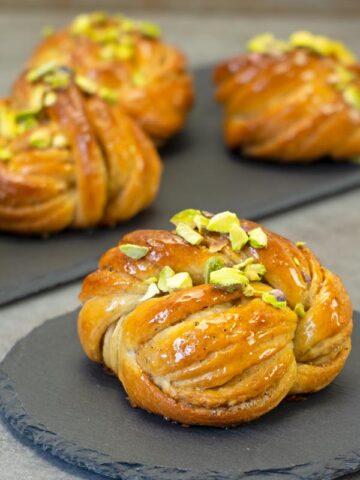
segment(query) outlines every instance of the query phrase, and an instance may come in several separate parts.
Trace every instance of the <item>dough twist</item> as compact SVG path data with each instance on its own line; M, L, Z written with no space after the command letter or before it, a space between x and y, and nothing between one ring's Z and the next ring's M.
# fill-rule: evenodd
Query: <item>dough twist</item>
M335 54L329 47L340 45L322 37L309 37L309 43L294 42L297 46L292 46L263 35L260 39L267 39L267 43L256 41L250 42L250 52L228 60L221 64L215 69L214 78L217 86L216 99L225 106L224 134L226 144L231 148L240 149L249 156L286 162L300 161L309 162L325 156L330 156L338 160L348 159L360 155L360 70L358 65L347 63L356 61L347 54L344 61L343 56ZM330 54L314 49L320 38L327 47ZM295 34L294 39L298 38L300 34Z
M339 278L321 265L308 248L298 247L287 239L263 229L267 236L267 247L255 248L248 243L240 251L234 252L227 236L203 230L201 245L191 245L175 232L154 230L136 231L125 236L117 247L110 249L100 260L99 269L85 279L80 297L84 304L78 319L79 337L84 350L90 359L104 364L116 374L124 386L131 404L181 423L217 426L233 425L252 420L274 408L286 395L314 392L327 386L341 370L350 351L352 323L352 312L349 298ZM213 256L226 267L260 261L266 271L262 281L251 282L251 288L221 289L208 283L206 268ZM151 298L143 297L149 288L145 280L160 277L164 267L171 267L175 273L184 272L192 278L193 286L171 290ZM280 290L285 295L288 305L277 308L266 301L266 296ZM143 258L136 260L123 253L128 244L146 247ZM246 233L260 226L242 219L241 226Z

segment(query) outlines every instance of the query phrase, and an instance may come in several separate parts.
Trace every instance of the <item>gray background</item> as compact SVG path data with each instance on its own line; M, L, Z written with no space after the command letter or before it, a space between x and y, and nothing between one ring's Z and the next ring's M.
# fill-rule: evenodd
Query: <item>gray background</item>
M39 33L43 25L61 25L80 9L107 5L138 6L134 15L145 16L160 23L168 40L181 46L187 54L192 66L204 65L238 52L249 36L264 31L272 31L280 35L286 35L297 29L306 29L340 38L348 43L360 55L359 21L360 17L360 2L349 0L338 1L272 2L227 0L206 2L185 0L181 2L183 9L179 11L179 2L152 1L135 2L80 0L74 2L57 0L51 2L43 0L0 0L0 92L6 94L12 81L39 38ZM264 222L266 226L294 240L306 240L318 255L324 264L341 275L351 295L355 309L360 309L360 189L268 219ZM16 303L0 309L0 359L9 351L15 342L45 320L78 307L77 295L79 290L79 282ZM24 479L55 480L97 477L73 469L34 450L12 434L1 420L0 425L0 480ZM159 10L148 11L144 9L154 5Z

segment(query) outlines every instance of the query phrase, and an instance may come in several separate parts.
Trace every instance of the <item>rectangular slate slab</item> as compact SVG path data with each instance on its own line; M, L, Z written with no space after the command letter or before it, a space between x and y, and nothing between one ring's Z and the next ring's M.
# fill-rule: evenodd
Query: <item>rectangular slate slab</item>
M197 208L213 211L231 210L243 217L257 219L360 186L360 167L352 164L343 164L326 161L311 165L280 165L240 158L227 151L223 145L221 129L222 113L220 108L213 100L213 87L211 79L211 68L205 68L194 72L197 95L196 106L189 119L186 129L169 143L162 151L165 167L160 193L154 205L131 221L112 229L98 229L91 231L69 231L60 233L48 239L22 237L4 234L0 234L0 305L8 302L81 277L95 268L99 256L118 241L124 233L137 228L169 228L168 219L176 212L184 208Z

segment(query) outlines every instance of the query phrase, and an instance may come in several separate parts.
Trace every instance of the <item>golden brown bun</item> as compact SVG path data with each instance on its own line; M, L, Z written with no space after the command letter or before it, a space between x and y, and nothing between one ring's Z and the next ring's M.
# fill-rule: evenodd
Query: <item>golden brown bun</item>
M47 38L38 46L27 65L30 69L51 61L60 66L70 67L80 74L90 78L103 87L111 88L117 94L119 103L157 143L161 143L181 129L185 121L187 114L193 103L193 87L191 78L187 70L186 60L181 51L157 38L142 34L133 21L126 19L126 25L133 23L134 27L122 37L131 44L132 55L127 59L112 58L111 47L120 45L117 38L110 41L105 38L122 23L117 16L100 15L100 21L95 21L99 14L95 13L82 16L94 19L89 29L80 29L80 33L74 34L79 17L71 25Z
M241 289L229 292L204 283L204 265L214 254L213 243L216 235L206 233L204 242L199 246L192 246L173 232L156 230L135 231L125 236L119 245L130 244L146 246L150 251L138 261L128 257L117 247L110 249L100 260L99 269L85 279L80 297L83 304L78 321L78 332L83 349L91 360L104 364L116 374L122 383L132 404L180 423L215 426L229 426L252 420L273 409L286 395L315 392L327 386L343 368L351 348L352 312L349 298L339 278L322 266L308 248L299 248L290 241L264 229L268 236L268 246L259 250L247 245L239 254L232 251L226 239L216 253L229 267L253 255L268 271L262 281L254 284L258 293L280 288L287 298L287 307L279 309L264 302L262 296L246 297ZM193 279L194 287L141 301L148 287L143 281L157 275L164 266L170 266L176 272L188 272ZM304 304L306 315L300 319L293 310L297 303ZM245 220L240 223L247 232L258 225Z
M53 232L68 228L85 228L100 225L110 225L130 218L152 203L158 191L162 167L156 150L151 141L133 119L127 115L119 105L111 105L97 96L87 96L74 83L72 78L67 88L56 91L56 100L54 104L44 108L37 116L37 125L9 139L0 136L0 147L4 146L12 154L8 160L0 162L0 230L24 234L35 234ZM59 146L55 143L39 148L31 144L32 138L39 132L46 135L53 140L60 137L64 144ZM17 82L24 102L40 84L32 85L23 77ZM18 98L0 101L0 111L3 106L10 114L14 107L18 109Z
M276 55L254 53L244 54L226 61L215 68L214 77L217 86L216 99L225 106L224 134L226 144L231 148L240 148L247 155L264 159L271 159L285 162L302 161L312 161L324 156L330 156L338 160L345 159L360 155L360 111L345 101L344 95L336 85L338 69L342 67L340 61L332 57L321 56L304 49L298 48L289 52ZM355 77L351 88L360 88L360 71L358 66L348 67Z

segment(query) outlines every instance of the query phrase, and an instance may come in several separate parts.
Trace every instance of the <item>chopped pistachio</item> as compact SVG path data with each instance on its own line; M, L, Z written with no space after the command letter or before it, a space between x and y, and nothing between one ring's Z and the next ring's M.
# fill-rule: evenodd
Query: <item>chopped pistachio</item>
M227 211L216 214L210 219L207 228L210 231L221 233L229 233L232 228L236 225L240 226L240 222L236 214L228 211Z
M100 97L101 98L107 102L112 104L116 103L118 99L117 92L109 88L105 87L100 87L98 93Z
M111 43L104 46L100 49L100 55L103 60L111 61L112 60L116 58L117 50L117 45Z
M168 278L167 283L169 290L170 291L182 289L190 288L194 285L193 284L190 274L187 272L180 272Z
M10 150L6 148L0 148L0 161L6 161L10 159L12 155Z
M159 274L158 287L162 292L168 292L169 288L167 282L169 278L175 275L175 274L174 270L170 267L168 266L164 266L166 267L163 267Z
M117 59L122 60L130 60L134 55L135 50L133 45L129 45L124 43L117 46L115 51L115 55Z
M137 29L137 25L135 21L127 17L123 16L118 16L118 18L120 22L120 27L123 32L132 32L136 30Z
M141 297L140 302L143 302L161 293L157 286L155 282L154 283L150 283L150 284L145 294Z
M210 274L214 271L218 270L224 267L224 263L222 259L220 257L216 256L211 256L207 261L205 265L204 273L204 277L205 283L209 283L210 278Z
M255 248L263 248L267 247L268 239L266 234L262 229L261 227L256 227L258 228L253 229L248 232L249 240L250 245Z
M154 38L159 38L161 35L161 31L158 25L155 24L150 22L144 21L142 21L138 23L138 27L142 34L149 37Z
M297 241L295 245L299 248L301 248L305 246L306 246L306 242L304 241Z
M82 14L77 16L73 22L71 26L71 32L75 35L88 35L91 31L91 27L96 24L104 22L107 18L106 13L102 12L94 12L89 14Z
M31 114L36 114L41 111L41 110L43 106L43 101L46 90L46 86L40 84L35 86L32 89L30 98L29 103L29 110L33 113Z
M264 265L259 263L252 263L254 264L247 265L244 270L244 273L250 281L260 281L265 274L266 273L266 269Z
M335 69L336 75L336 86L337 86L339 90L343 90L347 84L348 84L355 80L356 76L354 72L343 66L344 65L338 64L340 65L336 65Z
M246 266L250 265L255 262L255 258L253 257L248 257L243 261L238 264L234 265L233 268L236 268L240 270L244 269Z
M197 215L201 215L201 214L200 210L190 209L186 209L179 212L173 216L169 221L175 225L178 225L179 223L183 223L187 224L192 227L196 226L195 222L195 218Z
M148 247L136 245L134 244L124 244L119 246L120 251L126 255L134 260L138 260L144 257L148 253L149 249Z
M197 232L188 225L184 223L179 223L176 227L176 233L186 241L192 245L198 245L203 241L204 237Z
M31 147L41 149L46 149L50 147L52 139L48 131L44 130L38 130L36 131L30 135L29 139L29 143Z
M214 286L230 291L234 290L241 287L245 287L249 282L248 278L244 274L238 270L234 268L228 267L224 267L210 273L209 283Z
M153 283L157 283L158 281L157 277L156 277L152 276L154 277L150 277L143 282L149 285Z
M245 297L253 297L255 295L255 291L254 287L252 287L249 283L248 286L247 284L243 290L243 293Z
M235 224L230 230L229 234L232 250L236 252L240 251L246 244L248 242L249 238L247 234L243 228L239 225Z
M301 303L297 303L295 306L294 311L295 313L299 318L303 318L305 316L305 312L304 305Z
M42 64L41 65L30 70L28 72L26 76L27 81L32 82L34 82L38 80L42 77L51 72L55 69L57 65L55 61L49 61L49 62Z
M55 30L53 26L44 26L42 30L42 36L45 38L47 38L51 36L55 33Z
M76 75L75 80L76 85L84 92L91 95L95 94L97 91L97 86L95 82L89 78L85 76L81 75Z
M195 215L194 220L195 225L197 229L201 232L207 229L207 226L209 222L209 219L203 215Z
M281 40L275 38L273 34L267 33L263 33L251 39L247 44L247 50L253 53L268 54L272 54L281 53L288 50L289 48L287 43Z
M29 119L30 118L32 119L33 117L36 121L36 116L38 112L38 110L28 109L24 110L22 110L15 113L16 121L19 123L21 123Z
M264 302L269 304L277 308L281 309L286 307L287 303L285 298L281 291L277 290L272 290L268 292L264 292L262 295L262 299Z
M51 92L46 93L44 99L44 106L49 107L55 104L57 99L57 96L55 92L49 91Z
M11 139L15 137L17 132L16 117L14 111L10 110L5 106L0 106L0 132L1 136L7 139Z
M347 104L354 108L358 110L360 110L360 89L355 85L350 85L344 89L343 92L343 97Z
M56 148L64 148L68 146L68 141L66 137L66 136L61 133L56 133L58 134L55 134L52 140L52 146Z
M66 69L60 68L58 69L53 71L49 73L44 76L44 82L54 89L63 89L67 88L70 82L70 71Z
M33 128L38 125L38 121L35 115L28 115L23 117L22 116L21 120L18 120L17 130L17 134L21 134Z
M109 26L100 30L96 29L91 29L87 32L87 36L92 40L98 43L104 43L104 44L112 42L117 41L119 36L119 31L117 27L111 27Z
M142 87L146 85L146 79L145 75L138 71L137 72L133 72L132 77L132 82L134 86L138 87Z

